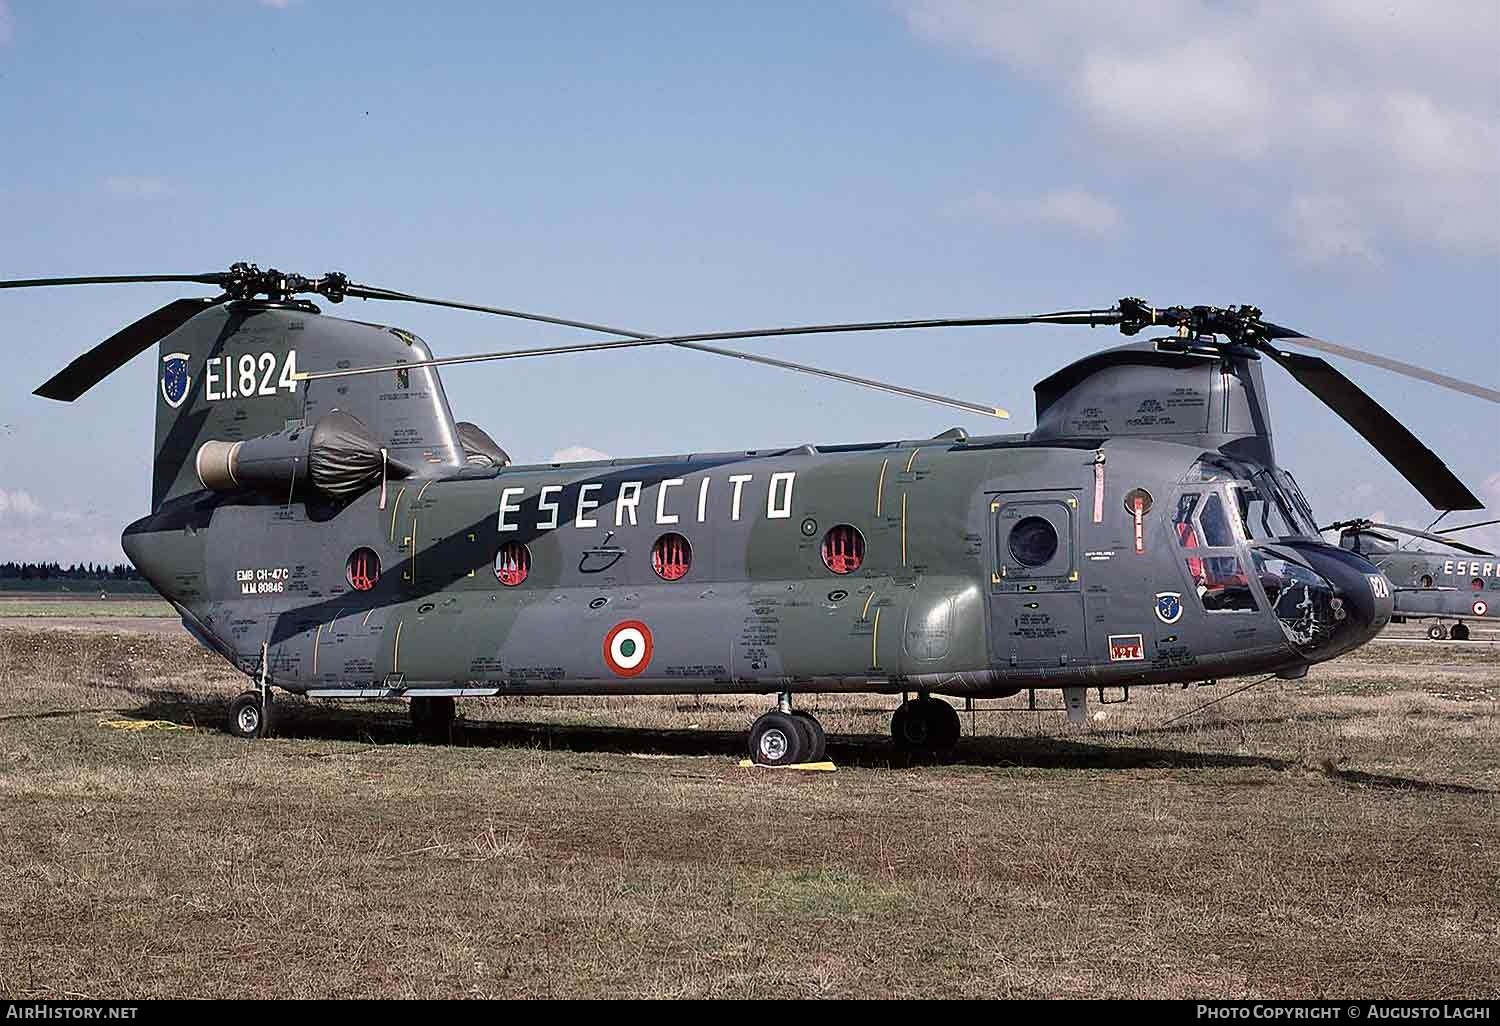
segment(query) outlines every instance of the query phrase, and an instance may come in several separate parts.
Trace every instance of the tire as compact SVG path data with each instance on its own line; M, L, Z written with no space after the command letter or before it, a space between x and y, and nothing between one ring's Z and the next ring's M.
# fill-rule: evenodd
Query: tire
M951 750L958 742L962 734L961 722L958 714L952 705L939 699L929 698L922 702L924 716L928 722L929 746L932 751L943 752Z
M799 710L794 712L793 716L803 728L808 744L804 761L809 762L820 762L826 758L827 748L827 741L826 734L820 723L811 713Z
M1453 626L1449 633L1450 639L1458 641L1469 641L1470 633L1469 629L1464 623L1460 623Z
M232 736L244 739L251 739L263 736L267 725L267 720L258 691L246 691L235 698L229 705L226 728Z
M451 741L452 729L456 716L456 702L452 696L414 696L410 701L410 714L412 722L420 737L429 743L438 744Z
M1427 628L1427 635L1430 640L1439 641L1446 639L1448 635L1447 629L1441 624L1433 624Z
M750 759L758 765L773 766L787 766L806 761L809 734L796 717L774 710L764 714L753 723L749 738Z
M905 701L898 707L892 717L891 728L893 742L898 750L906 752L924 752L931 749L930 722L923 712L920 702Z

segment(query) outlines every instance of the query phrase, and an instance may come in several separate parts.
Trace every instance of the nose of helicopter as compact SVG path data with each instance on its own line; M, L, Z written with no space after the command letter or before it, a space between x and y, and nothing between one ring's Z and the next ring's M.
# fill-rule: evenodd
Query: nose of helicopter
M1380 569L1363 557L1338 546L1300 540L1280 543L1276 548L1292 550L1305 566L1277 558L1259 559L1261 580L1288 641L1309 662L1323 661L1353 649L1372 639L1389 623L1393 609L1393 587Z

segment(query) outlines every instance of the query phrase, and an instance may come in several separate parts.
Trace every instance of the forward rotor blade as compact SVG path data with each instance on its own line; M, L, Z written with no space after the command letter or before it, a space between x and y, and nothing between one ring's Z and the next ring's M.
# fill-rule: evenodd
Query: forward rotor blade
M1392 415L1334 367L1320 358L1282 351L1267 344L1262 350L1357 431L1435 508L1441 510L1480 509L1483 505L1441 460Z
M1496 403L1500 403L1500 391L1407 363L1303 334L1294 330L1267 322L1263 322L1268 338L1291 340L1302 346L1377 367Z
M228 276L219 272L210 274L188 275L178 274L74 277L7 280L0 280L0 289L62 286L94 284L149 283L177 282L222 285Z
M344 290L345 296L366 299L407 302L484 313L605 333L641 339L650 338L650 335L627 331L606 326L545 315L443 299L424 297L350 282Z
M73 360L70 364L35 390L35 395L67 402L74 401L110 374L184 324L194 316L221 301L207 298L184 298L171 302L131 324Z

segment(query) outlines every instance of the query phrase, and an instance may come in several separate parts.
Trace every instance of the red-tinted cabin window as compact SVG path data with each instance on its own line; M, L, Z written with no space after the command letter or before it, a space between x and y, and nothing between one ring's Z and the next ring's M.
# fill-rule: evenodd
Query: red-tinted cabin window
M508 542L501 546L496 558L495 569L496 576L500 583L509 587L517 586L525 581L529 575L530 563L529 549L522 542Z
M690 543L684 536L676 533L667 533L658 538L652 549L652 563L654 572L664 580L675 581L685 577L691 568L692 554Z
M1485 579L1477 577L1471 580L1471 586L1473 591L1483 591L1485 587Z
M381 569L378 554L368 547L357 548L349 557L346 566L346 578L351 588L362 592L372 590L378 581Z
M865 541L858 529L850 525L841 524L832 528L825 534L821 549L822 560L827 568L834 573L842 575L856 572L863 563L865 552Z

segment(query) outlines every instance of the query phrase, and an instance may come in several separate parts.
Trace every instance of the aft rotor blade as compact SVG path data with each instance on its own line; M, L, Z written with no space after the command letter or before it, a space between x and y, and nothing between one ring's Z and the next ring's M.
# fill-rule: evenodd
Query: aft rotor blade
M1343 419L1373 446L1434 508L1442 510L1466 510L1483 508L1483 504L1452 472L1444 463L1399 421L1343 374L1321 358L1282 351L1266 344L1263 351Z
M1002 408L974 403L839 372L733 350L679 341L670 343L679 347L823 377L992 417L1008 418L1010 413ZM351 283L346 290L346 295L363 298L389 299L462 309L539 322L580 328L642 341L656 342L659 337L646 333L612 326L572 320L533 313L423 297Z
M1369 526L1376 529L1405 534L1417 538L1436 542L1470 554L1479 555L1494 555L1489 551L1455 541L1438 534L1407 527L1376 522L1370 522Z
M219 272L204 274L128 275L122 276L101 276L0 280L0 289L43 287L98 284L157 283L181 282L222 286L227 276Z
M1453 533L1500 524L1500 520L1492 520L1490 521L1479 522L1440 529L1435 533L1442 534L1446 534Z
M1472 383L1422 367L1307 335L1279 325L1264 323L1268 338L1294 341L1299 345L1377 367L1496 403L1500 403L1500 390Z
M169 303L131 324L73 360L70 364L36 389L34 395L71 403L131 359L180 327L197 314L221 301L208 298L183 298Z

